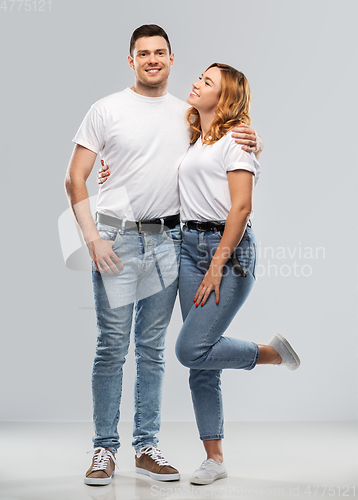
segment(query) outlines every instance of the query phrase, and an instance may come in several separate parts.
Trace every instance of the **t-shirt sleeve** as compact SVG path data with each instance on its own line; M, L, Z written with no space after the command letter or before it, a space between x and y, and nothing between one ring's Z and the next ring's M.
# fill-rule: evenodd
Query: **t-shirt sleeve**
M258 178L260 171L260 165L253 153L248 153L241 148L241 145L236 143L234 139L230 136L228 140L229 144L224 159L225 168L226 172L240 169L250 171Z
M77 144L81 145L94 152L97 154L101 151L104 146L105 142L104 137L104 123L102 118L98 111L92 106L86 115L75 136L72 141Z

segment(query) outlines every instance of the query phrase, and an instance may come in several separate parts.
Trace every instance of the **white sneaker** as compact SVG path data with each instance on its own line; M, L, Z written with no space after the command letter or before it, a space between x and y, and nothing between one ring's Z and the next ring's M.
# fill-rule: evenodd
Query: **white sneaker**
M211 459L207 459L201 464L200 468L196 470L190 479L191 484L195 484L204 485L213 483L215 480L227 477L227 472L224 463L219 463Z
M282 362L276 366L285 366L291 370L296 370L300 365L300 361L299 357L287 340L283 336L276 332L270 340L268 344L270 346L278 352L282 358Z

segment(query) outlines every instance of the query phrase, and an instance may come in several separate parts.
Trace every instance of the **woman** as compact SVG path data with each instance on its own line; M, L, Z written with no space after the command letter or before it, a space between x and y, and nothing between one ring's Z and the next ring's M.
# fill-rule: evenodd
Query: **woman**
M251 96L248 83L244 75L230 66L214 63L206 70L199 81L193 84L193 89L187 101L192 107L188 112L188 120L192 133L191 146L180 167L179 176L181 203L181 218L184 223L179 286L180 301L184 322L176 344L176 353L180 362L190 368L190 385L195 414L200 436L208 457L190 479L194 484L208 484L227 475L223 460L222 444L223 432L223 418L220 379L221 370L225 368L238 368L250 370L257 364L287 364L290 369L298 368L299 358L285 339L276 334L266 347L222 335L248 296L255 280L256 243L249 219L252 212L252 198L254 185L257 181L260 173L260 167L254 156L238 148L231 136L231 128L241 123L250 124L249 111Z
M184 323L176 343L176 354L182 364L190 368L189 380L198 430L208 457L190 479L193 484L208 484L227 475L223 459L222 443L223 433L223 416L220 383L221 370L225 368L252 369L258 364L280 364L292 369L297 369L301 361L290 345L280 334L275 334L266 346L223 336L225 331L248 296L255 280L256 244L250 221L252 206L253 190L260 173L260 167L254 155L243 151L231 137L231 128L241 123L250 124L249 110L251 95L247 79L242 73L227 65L214 63L203 74L200 80L194 83L192 91L186 102L191 105L187 117L191 132L191 146L179 169L179 182L181 202L181 219L184 224L179 283L180 302Z

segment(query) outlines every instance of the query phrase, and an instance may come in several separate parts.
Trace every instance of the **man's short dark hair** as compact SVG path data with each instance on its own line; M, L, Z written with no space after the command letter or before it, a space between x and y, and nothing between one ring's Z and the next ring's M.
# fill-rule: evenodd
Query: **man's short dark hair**
M157 25L153 24L146 24L148 25L143 25L136 29L133 33L131 37L130 44L130 55L133 56L133 54L135 43L139 38L145 37L149 37L158 36L163 37L166 41L168 45L169 50L169 54L171 54L171 47L169 39L167 34L164 29Z

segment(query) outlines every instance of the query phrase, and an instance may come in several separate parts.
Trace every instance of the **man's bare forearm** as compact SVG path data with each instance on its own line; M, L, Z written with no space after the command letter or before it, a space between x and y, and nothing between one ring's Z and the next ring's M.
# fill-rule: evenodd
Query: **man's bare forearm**
M86 244L99 238L99 235L94 221L91 214L90 206L87 188L85 182L75 181L73 179L66 177L65 186L69 202L74 214L76 220L80 228L84 240Z
M65 187L71 208L72 208L75 218L79 226L84 240L88 248L91 257L97 269L100 273L117 274L123 269L123 265L120 259L112 249L113 241L101 239L99 235L91 214L90 206L86 182L92 170L98 154L76 143L67 171L65 181Z
M90 206L86 182L93 168L97 154L90 150L77 144L74 149L66 174L65 183L65 189L68 197L69 203L73 211L76 220L80 228L84 240L87 245L91 242L99 238L98 232L90 211Z

